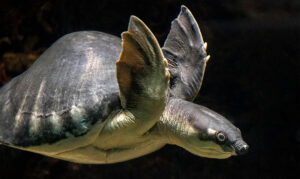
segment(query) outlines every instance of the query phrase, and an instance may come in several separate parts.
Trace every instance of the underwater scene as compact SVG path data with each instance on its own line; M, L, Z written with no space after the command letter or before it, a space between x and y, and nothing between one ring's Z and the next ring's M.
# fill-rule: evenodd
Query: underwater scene
M174 179L189 178L291 178L297 175L300 165L300 69L300 3L296 0L253 0L227 1L217 0L181 1L175 0L145 1L129 0L93 0L89 1L67 0L56 1L44 0L38 1L2 0L0 4L0 178L170 178Z

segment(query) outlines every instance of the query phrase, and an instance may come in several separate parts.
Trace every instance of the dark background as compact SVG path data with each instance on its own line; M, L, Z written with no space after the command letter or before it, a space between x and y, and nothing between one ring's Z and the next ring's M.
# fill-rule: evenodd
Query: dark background
M172 146L167 146L160 150L144 157L121 163L106 165L85 165L75 164L1 146L0 151L0 177L21 178L196 178L290 178L295 174L299 176L300 166L300 126L299 122L300 88L300 0L199 0L195 1L165 0L137 0L133 1L99 0L84 1L72 0L51 1L47 0L31 0L27 1L7 0L0 0L0 80L2 84L23 71L47 48L62 35L79 30L94 30L106 32L119 36L121 32L126 30L130 14L134 14L140 18L150 27L162 45L169 31L171 21L176 17L180 10L180 5L185 4L192 12L198 22L205 40L208 44L208 52L211 56L206 72L202 88L195 102L206 106L217 111L230 119L237 126L241 129L245 140L250 146L250 152L245 155L224 160L208 159L197 157L178 147Z

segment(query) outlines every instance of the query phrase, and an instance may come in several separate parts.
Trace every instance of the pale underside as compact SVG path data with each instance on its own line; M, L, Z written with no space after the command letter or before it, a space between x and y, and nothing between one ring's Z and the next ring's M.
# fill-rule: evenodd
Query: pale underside
M22 147L12 146L19 149L33 152L60 159L78 163L89 164L104 164L120 162L143 156L159 149L167 143L166 139L161 137L157 131L150 132L141 136L137 135L132 125L132 123L125 120L124 116L120 115L113 116L117 113L122 113L122 111L114 111L107 120L103 123L100 122L94 125L94 126L86 135L78 137L70 136L66 139L64 139L52 144L45 144L37 146ZM114 129L109 126L105 130L105 125L115 120L119 120L123 122L118 124L123 126L125 128L119 129ZM123 130L127 128L129 130Z

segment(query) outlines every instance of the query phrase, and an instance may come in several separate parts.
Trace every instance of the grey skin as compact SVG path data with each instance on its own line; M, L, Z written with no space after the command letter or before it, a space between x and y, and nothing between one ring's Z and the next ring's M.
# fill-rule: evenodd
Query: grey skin
M226 118L205 107L191 103L200 90L207 60L206 47L197 23L188 9L183 5L179 16L173 21L171 29L163 48L161 49L155 37L143 22L136 17L132 16L129 23L128 31L122 34L122 39L102 32L87 31L71 33L61 38L42 54L36 62L25 72L17 77L0 89L0 140L3 145L77 163L101 164L121 162L142 156L157 150L167 144L172 144L180 146L194 154L203 157L223 159L233 155L245 153L248 149L248 145L243 141L240 130L229 122Z

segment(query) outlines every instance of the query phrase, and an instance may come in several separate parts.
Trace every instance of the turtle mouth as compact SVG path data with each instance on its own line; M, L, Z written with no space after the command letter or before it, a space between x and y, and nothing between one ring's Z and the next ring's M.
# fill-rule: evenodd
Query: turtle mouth
M208 148L205 150L200 151L204 154L210 154L208 155L204 155L209 158L223 159L228 158L234 154L233 152L226 151L222 151L212 148Z
M223 147L220 148L220 149L213 147L202 147L200 148L194 148L193 150L189 150L190 152L202 157L213 158L220 159L224 159L228 158L233 155L236 155L233 149L227 146L225 151Z

